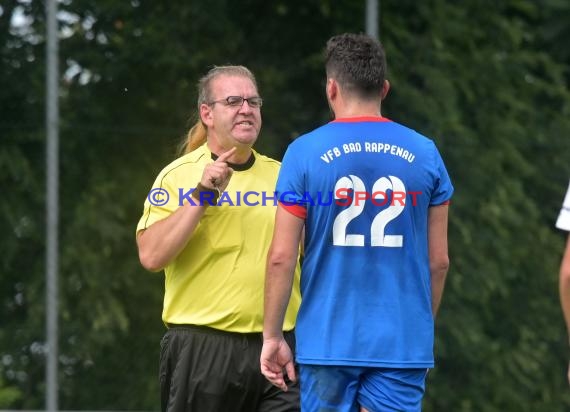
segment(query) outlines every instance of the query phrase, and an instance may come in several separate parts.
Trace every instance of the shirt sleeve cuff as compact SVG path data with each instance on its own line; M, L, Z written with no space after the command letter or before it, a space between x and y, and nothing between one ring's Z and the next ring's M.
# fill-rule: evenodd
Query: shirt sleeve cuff
M307 209L304 207L300 205L296 204L288 204L281 202L278 203L287 211L297 217L303 219L305 219L307 214Z

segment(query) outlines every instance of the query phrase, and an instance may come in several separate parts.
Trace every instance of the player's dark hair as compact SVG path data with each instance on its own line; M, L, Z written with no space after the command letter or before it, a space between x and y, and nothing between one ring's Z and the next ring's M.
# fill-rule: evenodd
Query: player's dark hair
M343 89L362 98L378 98L387 74L387 66L385 54L382 44L376 39L364 34L347 33L334 36L327 42L325 54L326 77L335 79Z

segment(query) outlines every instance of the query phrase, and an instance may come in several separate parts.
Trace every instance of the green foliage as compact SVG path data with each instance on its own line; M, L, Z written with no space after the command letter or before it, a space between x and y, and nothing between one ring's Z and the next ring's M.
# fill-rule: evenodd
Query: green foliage
M0 379L0 408L7 408L11 405L13 405L17 400L21 398L21 394L20 390L16 387L12 386L6 387L2 379Z
M60 65L62 69L60 159L60 408L69 410L94 409L158 410L157 364L161 325L162 275L145 273L138 263L134 234L146 192L159 169L174 156L179 142L195 118L195 82L212 64L244 64L255 71L264 101L264 127L256 148L279 159L292 138L330 119L324 93L323 47L328 36L345 31L363 31L365 2L320 0L303 1L213 0L209 2L74 0L61 3ZM570 57L566 45L570 5L560 0L459 1L381 2L381 37L387 51L391 89L382 113L435 139L457 188L451 208L450 235L451 270L437 326L437 366L428 377L425 411L552 411L570 408L565 377L567 342L557 297L557 270L564 239L552 228L570 173ZM42 2L4 1L0 8L0 184L5 189L0 216L2 260L0 264L0 408L42 409L45 389L44 180L44 100L45 20ZM30 27L10 27L14 12L31 16Z
M450 233L450 252L452 267L438 324L436 352L439 365L430 376L425 409L464 411L520 411L559 410L561 404L570 405L566 390L564 329L557 298L557 272L562 246L561 237L552 228L570 172L570 143L567 117L569 97L565 76L569 62L555 61L548 52L546 41L535 28L549 24L533 2L463 2L455 4L434 1L409 4L415 9L412 22L406 25L407 15L399 7L384 12L385 21L390 23L384 33L394 86L386 107L389 113L435 138L442 152L456 187L451 210ZM462 383L449 392L450 382Z

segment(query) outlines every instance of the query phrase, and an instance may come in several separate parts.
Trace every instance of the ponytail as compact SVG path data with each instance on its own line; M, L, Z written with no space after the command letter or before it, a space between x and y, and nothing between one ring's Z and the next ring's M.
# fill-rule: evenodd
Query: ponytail
M202 145L207 141L207 131L204 125L201 120L197 120L195 124L189 130L185 141L181 144L180 153L183 155L189 153L193 151Z

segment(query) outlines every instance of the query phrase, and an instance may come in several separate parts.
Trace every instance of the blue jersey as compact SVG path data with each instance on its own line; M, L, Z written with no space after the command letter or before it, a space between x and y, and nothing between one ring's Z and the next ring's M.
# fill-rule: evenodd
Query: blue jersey
M453 188L443 162L433 141L399 124L380 117L337 119L297 139L289 147L284 157L277 185L280 202L293 213L305 218L305 254L301 275L302 300L296 326L297 346L297 361L302 364L350 365L399 368L421 368L433 366L433 325L427 231L428 207L448 202L452 195Z

